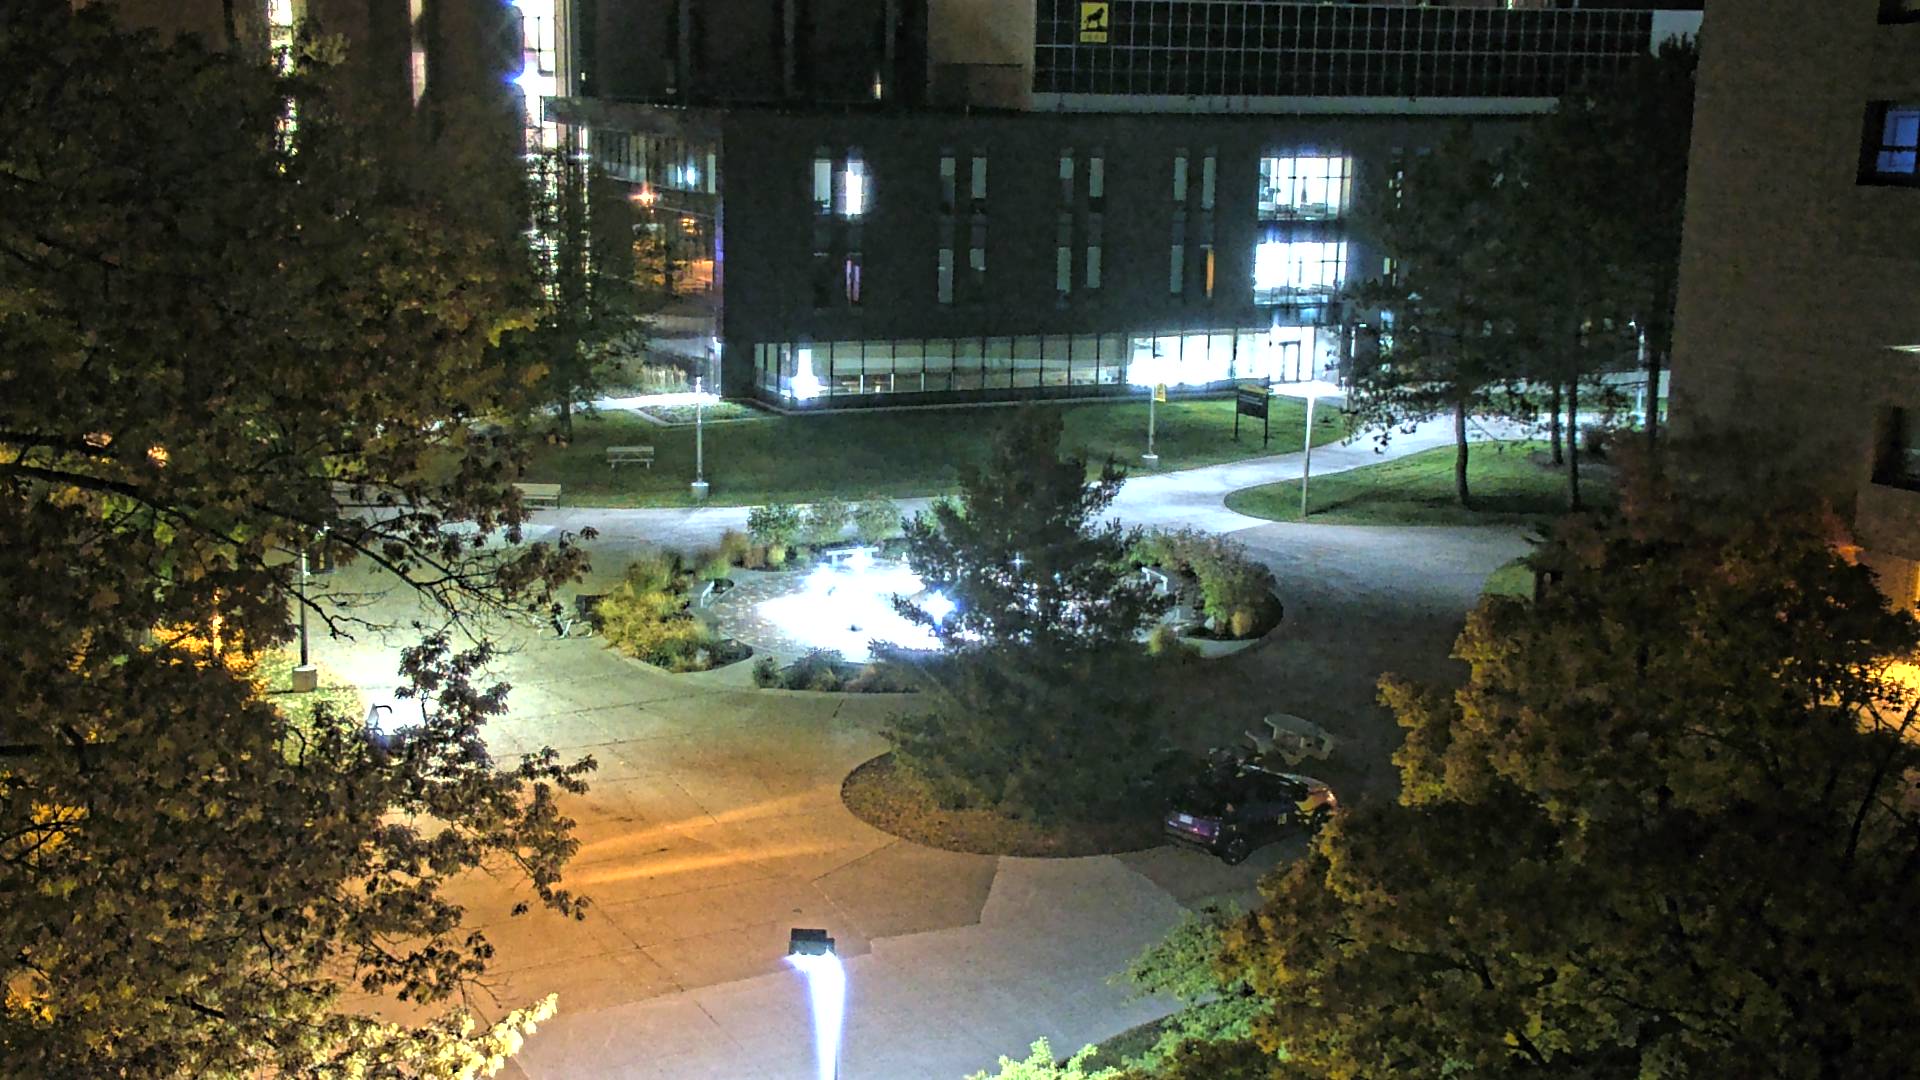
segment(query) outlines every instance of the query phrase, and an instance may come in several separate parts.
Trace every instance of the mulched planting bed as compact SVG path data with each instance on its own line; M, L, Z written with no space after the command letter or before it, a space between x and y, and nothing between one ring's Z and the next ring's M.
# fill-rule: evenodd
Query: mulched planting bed
M896 767L890 753L871 760L856 768L842 784L842 799L850 811L867 824L902 839L944 850L975 854L1035 857L1075 857L1141 850L1161 844L1159 811L1126 821L1060 822L1044 826L985 810L949 810L940 808L913 778Z

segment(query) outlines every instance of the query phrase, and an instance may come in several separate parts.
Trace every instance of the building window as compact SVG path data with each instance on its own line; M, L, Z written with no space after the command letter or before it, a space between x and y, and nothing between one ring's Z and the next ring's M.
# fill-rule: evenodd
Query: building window
M1920 0L1882 0L1880 11L1880 23L1899 23L1920 21Z
M830 253L823 251L816 251L813 258L813 270L811 278L813 305L817 308L827 308L833 304L833 277Z
M1070 149L1062 151L1059 160L1059 175L1061 198L1061 204L1069 206L1073 204L1075 165L1073 153Z
M1893 407L1882 414L1882 435L1874 469L1873 479L1875 483L1920 491L1920 410Z
M868 174L863 160L856 156L850 156L841 172L838 188L840 215L847 218L858 218L863 216L868 208L869 194Z
M1211 300L1214 294L1215 276L1215 253L1212 244L1202 245L1203 286L1205 298Z
M1862 164L1862 184L1920 185L1920 103L1877 103L1869 108Z
M825 214L831 211L833 191L833 162L825 151L817 151L813 163L813 203L817 213Z
M955 207L957 167L956 158L949 152L943 152L940 162L940 188L941 208L943 213L951 214Z
M1187 200L1187 166L1188 160L1184 149L1176 152L1173 163L1172 190L1172 199L1177 204L1184 204Z
M845 295L849 305L858 306L862 301L862 256L857 252L849 252L844 261L844 281Z
M1215 199L1217 164L1216 152L1209 148L1202 160L1201 181L1201 208L1208 211L1214 207Z
M1103 222L1102 215L1095 213L1089 215L1087 225L1087 249L1085 261L1085 287L1089 290L1099 290L1101 281L1101 253Z
M1293 296L1331 293L1345 285L1347 246L1344 241L1294 241L1271 239L1260 242L1255 249L1254 285L1255 303L1276 303Z
M1094 150L1089 158L1087 169L1088 178L1087 191L1090 206L1097 209L1102 206L1104 198L1104 158L1101 151Z
M940 304L951 304L953 300L954 252L951 247L944 247L938 250L937 277L937 299Z
M1352 177L1352 158L1344 156L1293 156L1262 158L1258 207L1261 218L1267 220L1329 219L1344 216L1350 205Z
M1169 293L1176 296L1182 294L1185 275L1185 245L1181 243L1176 243L1171 246L1169 266Z
M977 152L972 156L970 174L970 198L976 204L984 203L987 198L987 157L982 153Z
M971 294L975 300L984 296L985 278L987 267L986 255L987 227L985 215L976 215L970 224L968 262Z
M1072 285L1072 250L1070 246L1056 246L1056 293L1063 299L1070 294Z

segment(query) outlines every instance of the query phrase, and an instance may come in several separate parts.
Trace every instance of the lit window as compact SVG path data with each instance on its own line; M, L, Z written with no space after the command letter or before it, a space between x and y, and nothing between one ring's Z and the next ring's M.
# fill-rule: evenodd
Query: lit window
M1056 292L1063 297L1071 292L1072 271L1072 251L1070 247L1060 245L1056 250Z
M952 248L941 248L938 252L937 275L937 301L942 304L951 304L953 300L954 252Z
M1259 196L1261 217L1268 219L1330 218L1342 216L1349 209L1352 178L1352 159L1345 156L1294 156L1262 158Z
M1088 160L1088 199L1096 205L1104 198L1104 158L1097 150Z
M1173 164L1172 196L1174 203L1185 203L1187 199L1187 157L1184 150L1176 154Z
M1091 290L1099 290L1101 283L1101 248L1098 244L1088 245L1085 261L1085 269L1086 289Z
M864 162L857 158L850 158L841 174L841 201L840 212L844 217L855 218L863 216L867 208L868 196L868 179Z
M1863 157L1863 182L1889 184L1920 184L1920 105L1880 103L1871 108L1868 121L1868 140Z
M848 254L844 262L844 282L846 299L849 304L857 306L862 302L862 257L858 252Z
M1209 151L1202 160L1201 193L1201 209L1212 209L1215 201L1217 159L1214 152Z
M1204 296L1210 300L1214 295L1215 273L1215 252L1211 244L1202 246Z
M956 160L949 152L941 156L939 169L941 196L941 207L944 212L951 213L955 203L956 183Z
M987 197L987 157L983 154L975 154L971 161L970 188L970 197L976 203L985 201Z
M824 155L815 156L813 164L813 201L817 212L824 213L830 211L832 196L832 160Z
M1059 159L1059 177L1062 203L1071 204L1073 200L1073 184L1075 172L1075 161L1071 150L1063 150Z
M1185 248L1184 244L1173 244L1170 250L1169 275L1169 290L1171 295L1179 295L1183 290L1185 271L1184 264Z
M1265 240L1255 248L1254 280L1255 300L1260 303L1272 303L1287 295L1331 292L1345 285L1347 245L1343 242Z

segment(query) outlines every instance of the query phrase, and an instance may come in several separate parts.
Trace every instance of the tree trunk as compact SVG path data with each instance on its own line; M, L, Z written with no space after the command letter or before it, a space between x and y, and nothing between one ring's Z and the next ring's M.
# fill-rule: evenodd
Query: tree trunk
M1566 420L1568 435L1567 473L1569 484L1569 509L1576 512L1582 509L1579 466L1578 379L1569 383L1567 390L1567 407Z
M1457 401L1454 412L1456 448L1455 475L1456 494L1459 505L1467 510L1472 508L1467 474L1469 454L1469 446L1467 434L1467 400L1463 397Z
M570 445L573 434L573 403L570 396L561 402L560 408L561 416L561 431L563 443Z
M1552 387L1550 401L1550 431L1551 461L1556 466L1563 464L1563 454L1561 420L1562 390L1558 383Z

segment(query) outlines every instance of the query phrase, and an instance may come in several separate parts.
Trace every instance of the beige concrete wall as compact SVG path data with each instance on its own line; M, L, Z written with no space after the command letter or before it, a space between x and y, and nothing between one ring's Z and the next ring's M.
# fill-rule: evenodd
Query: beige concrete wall
M1035 38L1036 9L1034 0L928 0L929 52L933 64L1016 64L1031 69Z
M1920 26L1879 26L1876 0L1742 0L1708 7L1701 36L1702 54L1673 367L1674 420L1680 429L1761 421L1777 430L1783 454L1816 447L1835 506L1851 512L1860 489L1870 484L1877 415L1888 404L1920 409L1920 361L1886 347L1920 339L1920 190L1862 186L1856 182L1867 103L1920 98Z

